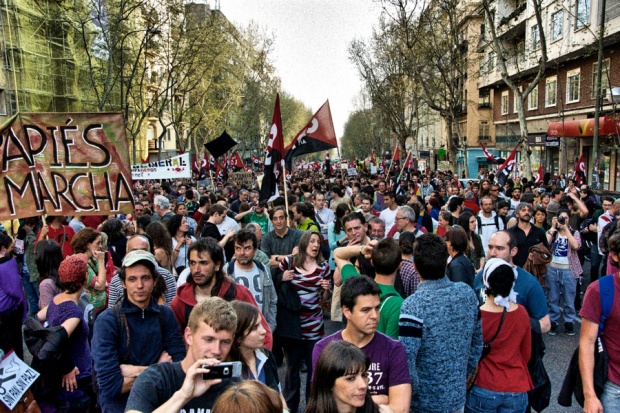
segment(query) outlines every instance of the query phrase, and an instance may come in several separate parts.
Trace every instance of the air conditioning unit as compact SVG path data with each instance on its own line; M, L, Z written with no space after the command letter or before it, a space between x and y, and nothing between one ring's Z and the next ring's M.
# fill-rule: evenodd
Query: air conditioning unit
M613 103L620 103L620 87L614 87L610 89L607 89L605 96L606 100L607 100Z

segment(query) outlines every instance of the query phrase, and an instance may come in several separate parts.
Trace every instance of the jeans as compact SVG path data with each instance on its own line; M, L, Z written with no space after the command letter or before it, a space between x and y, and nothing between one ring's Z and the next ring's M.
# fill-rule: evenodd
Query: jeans
M609 380L607 380L602 394L600 398L601 403L603 406L604 412L620 412L620 386L617 385Z
M519 393L497 392L485 389L474 385L467 393L467 399L465 409L466 412L475 413L488 413L492 412L505 413L521 413L525 412L528 402L527 392Z
M306 364L308 373L307 373L305 394L307 402L310 395L311 385L312 355L313 349L318 340L302 340L282 338L282 342L287 359L286 372L283 394L287 405L291 413L296 413L298 409L300 401L300 388L301 384L300 375L300 368L303 359Z
M545 278L545 284L547 289L551 321L557 323L562 315L560 304L560 300L563 299L564 319L565 323L573 323L577 314L574 306L576 290L576 281L570 269L565 269L549 266Z
M38 306L39 296L39 292L37 283L30 282L30 275L28 271L26 264L22 267L22 283L25 291L29 306L29 314L33 315L37 314L40 310Z

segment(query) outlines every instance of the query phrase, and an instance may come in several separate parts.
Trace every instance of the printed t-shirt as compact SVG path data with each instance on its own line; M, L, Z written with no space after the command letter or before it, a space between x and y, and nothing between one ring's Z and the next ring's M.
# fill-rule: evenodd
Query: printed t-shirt
M369 386L368 390L370 395L388 395L389 388L403 384L409 384L411 381L409 376L406 352L403 344L377 331L372 340L365 346L360 349L370 358L370 364L368 372L369 382ZM342 340L342 331L339 331L329 336L324 338L315 345L312 356L312 367L314 372L319 356L324 349L331 341Z

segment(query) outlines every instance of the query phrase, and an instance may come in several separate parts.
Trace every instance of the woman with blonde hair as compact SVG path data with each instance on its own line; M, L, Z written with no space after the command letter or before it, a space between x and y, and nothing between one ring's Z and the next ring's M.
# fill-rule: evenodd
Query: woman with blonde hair
M218 398L212 410L212 413L283 413L283 408L282 403L277 392L258 381L254 380L248 380L233 385L227 388Z

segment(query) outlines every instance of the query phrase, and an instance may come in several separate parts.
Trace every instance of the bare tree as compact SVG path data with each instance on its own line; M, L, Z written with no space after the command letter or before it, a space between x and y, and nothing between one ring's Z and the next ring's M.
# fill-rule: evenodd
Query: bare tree
M416 142L418 110L420 99L420 89L410 71L407 60L399 50L397 34L383 16L379 23L379 27L373 31L369 44L361 40L356 40L352 42L349 49L350 59L356 66L373 105L397 138L402 153L406 153L406 140L411 137Z
M535 76L527 75L522 71L523 54L525 50L511 49L498 35L498 27L502 25L510 26L510 15L496 23L496 12L492 5L490 0L482 0L482 6L485 13L488 28L491 34L493 49L496 54L501 76L503 80L512 92L516 95L517 111L521 136L519 140L524 166L524 172L531 180L533 175L530 156L532 152L529 147L528 130L525 113L525 101L534 88L538 85L544 74L548 58L545 31L541 13L542 7L542 0L531 0L538 29L538 41L540 45L540 52ZM509 60L513 65L517 73L511 74L508 67Z

